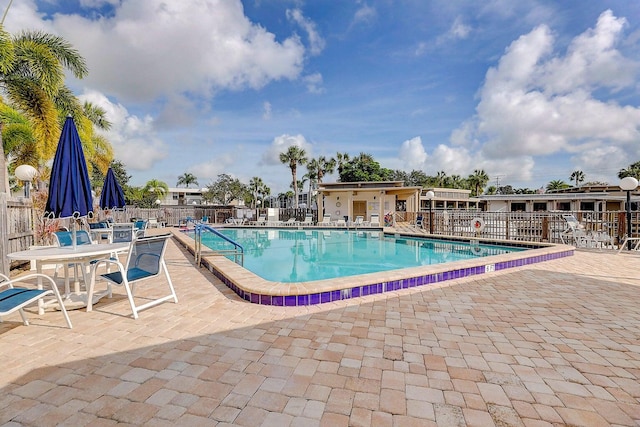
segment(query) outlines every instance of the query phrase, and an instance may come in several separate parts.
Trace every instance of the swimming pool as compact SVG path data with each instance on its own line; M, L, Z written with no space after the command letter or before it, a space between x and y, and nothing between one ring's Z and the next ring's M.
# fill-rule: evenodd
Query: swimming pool
M244 247L244 268L267 280L286 283L306 282L378 272L471 259L481 256L489 256L524 250L523 248L441 240L386 234L379 231L268 229L241 229L226 228L216 230ZM232 245L211 232L202 232L202 244L213 250L219 251L232 249Z
M201 265L206 268L243 300L257 304L279 306L304 306L329 303L335 301L425 286L440 286L447 281L475 276L552 260L574 255L574 246L529 242L491 241L484 240L480 243L487 243L520 247L526 250L429 265L424 265L378 272L304 282L288 283L266 280L223 256L211 254L202 254ZM196 254L195 240L182 230L172 228L174 239L191 253ZM451 240L462 243L468 243L470 239L451 236L447 236L445 240ZM403 232L400 236L413 237L411 233Z

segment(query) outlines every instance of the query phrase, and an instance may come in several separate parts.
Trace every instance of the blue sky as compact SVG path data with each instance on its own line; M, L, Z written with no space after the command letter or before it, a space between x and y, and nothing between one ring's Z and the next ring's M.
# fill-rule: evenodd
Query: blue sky
M68 80L77 95L105 108L114 128L106 135L113 144L116 158L124 163L132 177L130 184L142 185L150 179L159 179L174 187L180 175L189 171L203 187L225 172L246 182L259 175L276 195L289 189L290 171L277 158L291 144L302 146L310 157L333 156L338 152L371 154L383 167L466 176L476 169L485 169L494 184L538 188L557 178L568 181L572 170L583 170L588 181L618 182L617 172L640 158L640 2L625 0L564 1L334 0L196 0L182 1L138 0L15 0L4 23L7 30L40 29L63 36L85 56L91 72L82 81ZM9 0L0 0L3 10Z

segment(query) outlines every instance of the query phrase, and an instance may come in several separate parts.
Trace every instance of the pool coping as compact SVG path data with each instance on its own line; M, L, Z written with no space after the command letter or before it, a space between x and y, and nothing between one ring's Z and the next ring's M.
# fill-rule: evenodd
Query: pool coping
M575 250L574 246L545 243L467 238L455 236L427 236L386 230L385 234L466 242L473 239L485 244L503 245L533 248L528 250L433 265L413 267L402 269L308 282L288 283L267 281L223 256L203 253L200 263L243 299L256 304L280 306L302 306L320 304L363 296L440 283L445 281L487 273L572 256ZM171 230L175 239L191 253L195 255L195 241L182 230Z

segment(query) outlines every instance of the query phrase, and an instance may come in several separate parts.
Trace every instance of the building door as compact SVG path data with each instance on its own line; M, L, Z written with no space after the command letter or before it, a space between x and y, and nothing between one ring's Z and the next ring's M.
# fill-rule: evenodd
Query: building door
M366 213L366 201L353 201L353 218L354 220L357 216L361 216L366 220L367 220Z

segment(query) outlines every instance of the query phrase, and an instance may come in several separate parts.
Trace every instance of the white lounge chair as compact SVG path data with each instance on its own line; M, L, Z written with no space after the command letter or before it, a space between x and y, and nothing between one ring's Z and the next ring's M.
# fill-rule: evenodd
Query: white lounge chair
M328 226L335 226L335 221L334 223L331 219L331 215L329 214L325 214L324 213L322 221L317 225Z
M301 223L301 225L305 226L306 225L313 225L314 221L313 220L313 214L311 213L307 213L305 216L304 220Z
M256 221L252 221L251 224L254 225L262 225L260 226L266 225L267 221L266 219L266 215L260 215Z
M369 222L371 227L378 227L382 226L380 224L379 215L375 214L373 216L372 214L370 218L370 222Z
M365 226L365 224L363 216L356 216L353 225L356 227L360 227Z

